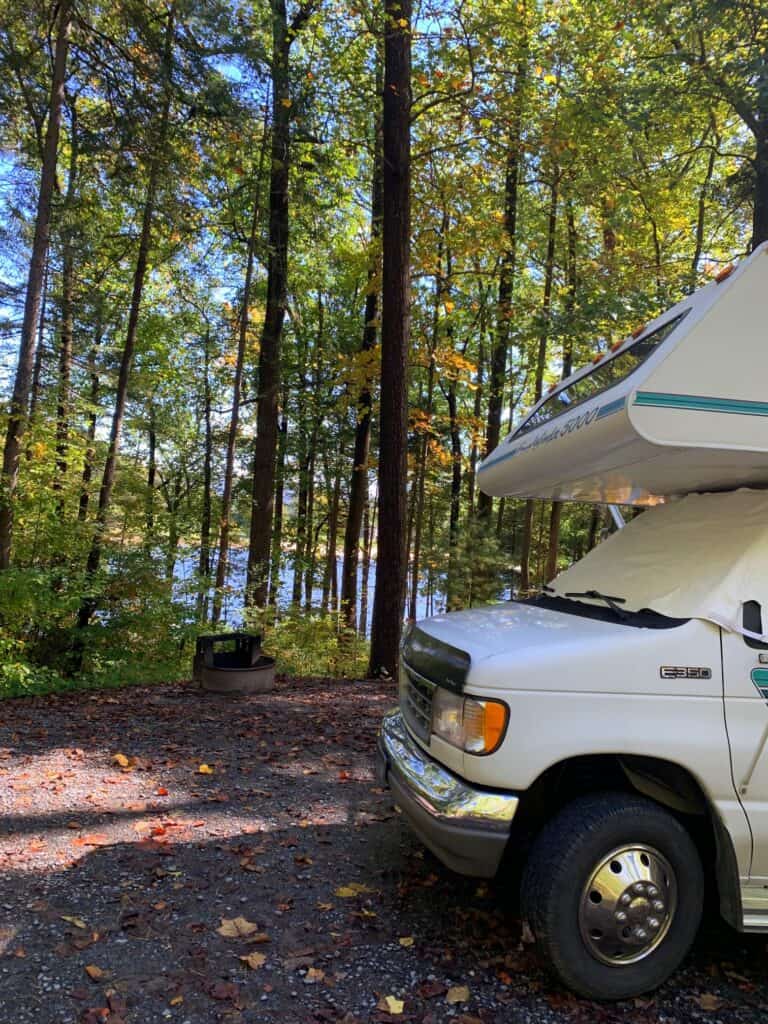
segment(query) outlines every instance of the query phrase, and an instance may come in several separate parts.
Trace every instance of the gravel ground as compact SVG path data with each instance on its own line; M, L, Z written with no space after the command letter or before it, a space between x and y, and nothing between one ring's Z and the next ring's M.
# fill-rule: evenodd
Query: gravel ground
M532 946L524 944L503 883L486 884L456 877L418 846L372 777L376 724L395 696L390 685L369 682L287 681L272 694L232 702L183 685L21 700L0 704L0 1024L207 1022L306 1024L379 1021L535 1024L570 1022L763 1022L768 1014L765 938L739 936L715 918L707 922L682 970L654 997L608 1007L576 999L554 984Z

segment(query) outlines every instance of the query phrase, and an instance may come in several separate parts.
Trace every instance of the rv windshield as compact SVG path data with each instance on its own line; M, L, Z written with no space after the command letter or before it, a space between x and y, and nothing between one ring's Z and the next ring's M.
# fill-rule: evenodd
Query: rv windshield
M511 436L516 438L580 404L625 379L645 361L672 332L687 314L687 310L659 327L648 335L639 337L630 347L597 365L589 374L567 384L551 395Z

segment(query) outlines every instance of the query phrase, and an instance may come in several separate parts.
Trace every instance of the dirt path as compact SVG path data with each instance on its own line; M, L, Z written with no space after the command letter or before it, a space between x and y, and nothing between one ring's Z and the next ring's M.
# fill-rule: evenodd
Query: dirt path
M759 1022L768 1014L765 938L739 936L717 921L707 924L683 970L655 998L609 1007L578 1001L553 985L533 950L521 944L519 923L504 909L509 898L501 884L484 885L449 874L413 840L373 781L372 760L377 722L395 696L383 683L296 682L280 684L274 694L232 703L179 686L6 702L0 710L0 1024L121 1023L296 1022L453 1021L459 1024L601 1022Z

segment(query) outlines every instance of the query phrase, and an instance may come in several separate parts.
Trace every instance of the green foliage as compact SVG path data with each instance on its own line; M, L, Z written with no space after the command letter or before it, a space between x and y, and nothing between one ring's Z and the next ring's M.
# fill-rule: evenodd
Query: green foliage
M210 630L224 460L240 322L246 318L246 346L231 516L232 568L225 583L228 626L242 615L258 390L257 369L267 287L272 23L268 4L176 3L167 142L157 151L166 82L162 58L168 3L149 0L141 5L84 5L73 25L59 152L39 362L14 507L13 569L0 575L0 695L187 676L195 632ZM413 40L413 292L409 390L409 552L419 614L503 599L518 583L523 553L523 502L505 501L481 519L474 475L484 452L492 349L500 332L508 340L502 433L533 403L538 369L545 388L559 380L567 360L580 367L748 248L755 186L755 131L766 121L765 17L741 0L623 4L613 0L444 3L433 5ZM291 136L289 265L280 393L281 452L275 503L283 517L273 542L273 592L283 583L264 641L284 673L358 676L364 671L366 639L341 633L332 580L344 537L360 390L370 388L373 406L367 524L375 520L378 398L379 347L361 352L365 300L382 285L369 211L380 101L380 8L367 2L348 8L318 3L292 44L288 75ZM12 364L23 300L50 81L47 20L32 4L11 0L0 35L0 143L4 152L0 230L0 373ZM149 172L158 165L156 208L112 503L104 516L102 568L86 574L128 312ZM604 514L576 504L563 509L557 556L562 569L609 528ZM543 583L549 548L549 503L536 504L528 558L533 586ZM62 366L66 247L72 259L72 365ZM500 266L514 248L514 281L509 316L498 307ZM518 158L514 240L504 211L510 153ZM245 252L253 223L257 242L249 308L243 311ZM88 628L77 629L77 612L87 595L97 606ZM359 539L376 563L375 543L369 534ZM542 296L551 248L551 296Z

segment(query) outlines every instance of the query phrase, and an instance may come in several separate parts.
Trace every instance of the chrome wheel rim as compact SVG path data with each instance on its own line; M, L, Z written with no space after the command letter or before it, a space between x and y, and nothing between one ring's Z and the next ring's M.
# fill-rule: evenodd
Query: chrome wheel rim
M635 963L647 957L662 943L673 921L677 906L677 885L675 875L667 859L652 847L634 844L618 847L606 856L592 873L582 893L579 908L579 924L582 938L590 953L601 962L614 967Z

